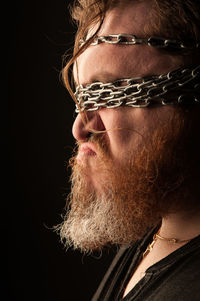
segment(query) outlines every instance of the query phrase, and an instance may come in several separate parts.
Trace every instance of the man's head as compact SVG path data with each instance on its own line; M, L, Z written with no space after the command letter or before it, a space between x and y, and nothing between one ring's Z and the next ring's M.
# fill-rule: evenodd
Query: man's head
M133 108L122 106L115 108L101 108L96 111L85 112L78 115L73 126L73 135L78 142L79 148L77 156L72 160L72 191L69 197L70 201L70 209L61 228L61 239L66 239L66 243L85 251L99 249L108 244L128 244L144 235L147 229L159 223L161 217L179 210L189 210L199 207L197 199L200 195L197 183L199 179L199 156L198 135L200 128L199 115L200 110L198 105L192 107L168 106L160 106L141 108ZM88 44L94 35L103 36L114 34L132 34L139 38L145 38L156 35L172 39L182 39L184 34L190 32L190 39L193 44L197 43L200 34L194 24L190 24L193 10L186 11L193 6L195 1L188 1L188 7L184 13L184 6L180 6L181 1L165 1L151 0L138 1L95 1L79 1L87 7L76 7L75 11L81 25L76 39L85 39L89 41L79 51L76 46L74 60L74 78L77 84L83 86L97 82L109 83L121 79L140 77L155 76L167 73L182 66L190 66L199 63L197 53L190 50L183 53L157 49L148 45L124 45L103 43L93 46ZM169 23L170 16L176 16L176 22ZM180 27L185 29L185 33L180 32Z

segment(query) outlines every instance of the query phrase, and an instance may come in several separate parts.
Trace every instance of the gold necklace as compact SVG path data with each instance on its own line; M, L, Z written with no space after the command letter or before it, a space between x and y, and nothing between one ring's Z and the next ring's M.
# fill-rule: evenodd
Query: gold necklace
M174 243L174 244L179 243L188 242L192 239L183 240L181 240L174 238L167 238L160 236L162 235L156 234L155 233L155 237L159 239Z
M148 245L146 250L144 252L142 256L143 256L143 258L149 253L151 252L155 243L157 239L160 239L166 241L171 242L175 244L178 243L188 242L192 239L182 240L181 240L174 238L168 238L162 237L162 236L158 234L160 230L159 229L158 233L157 233L153 235L153 239L151 243L148 244L150 245Z

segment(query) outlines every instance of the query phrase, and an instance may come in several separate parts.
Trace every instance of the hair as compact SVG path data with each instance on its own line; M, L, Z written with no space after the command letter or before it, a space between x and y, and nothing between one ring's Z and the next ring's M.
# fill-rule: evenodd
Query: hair
M200 41L200 0L189 0L185 1L179 0L123 0L124 5L131 2L150 1L152 2L152 11L150 17L150 22L147 29L151 35L160 36L167 38L174 39L186 42L197 43ZM78 28L75 39L74 52L72 58L64 65L66 65L63 71L63 79L66 86L73 99L76 101L69 81L69 71L71 66L77 58L88 46L101 27L107 11L122 3L122 0L75 0L70 9L72 17ZM85 40L89 29L93 25L98 24L97 29L84 45L80 47L80 40ZM199 53L190 53L188 57L192 58L193 63L199 59Z

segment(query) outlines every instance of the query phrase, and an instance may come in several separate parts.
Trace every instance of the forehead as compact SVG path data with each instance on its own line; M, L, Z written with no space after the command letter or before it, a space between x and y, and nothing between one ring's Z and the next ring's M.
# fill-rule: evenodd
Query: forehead
M104 43L94 46L89 46L78 58L74 66L74 78L77 83L84 85L96 81L101 81L106 82L113 81L120 78L128 78L138 76L145 76L166 73L174 68L174 59L168 55L159 54L158 50L153 47L145 45L110 45ZM152 8L151 1L142 1L136 2L132 1L125 5L121 3L107 12L104 21L97 36L123 33L132 34L140 38L151 36L151 32L147 33L146 29L149 25L151 21L151 12ZM90 29L89 36L90 36L94 33L96 28L94 27Z
M106 13L105 19L99 32L98 35L107 34L113 33L113 34L121 32L126 33L133 33L136 35L144 36L152 18L152 1L133 1L126 3L120 3L115 7L110 10Z

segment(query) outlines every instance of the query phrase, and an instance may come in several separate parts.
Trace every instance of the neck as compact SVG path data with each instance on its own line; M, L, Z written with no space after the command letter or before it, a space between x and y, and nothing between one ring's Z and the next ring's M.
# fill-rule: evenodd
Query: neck
M175 238L181 240L191 239L199 235L200 233L200 212L198 211L196 212L182 212L170 214L162 219L162 223L159 234L164 237L169 238Z

